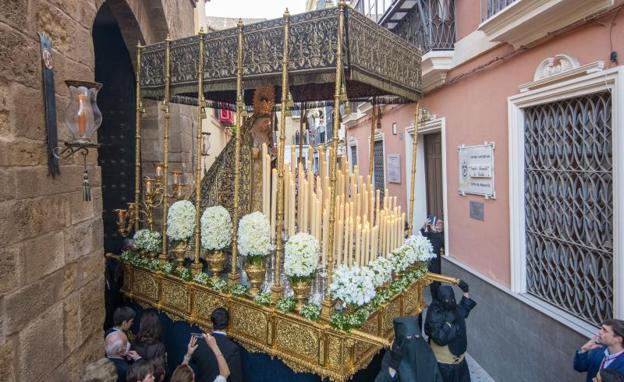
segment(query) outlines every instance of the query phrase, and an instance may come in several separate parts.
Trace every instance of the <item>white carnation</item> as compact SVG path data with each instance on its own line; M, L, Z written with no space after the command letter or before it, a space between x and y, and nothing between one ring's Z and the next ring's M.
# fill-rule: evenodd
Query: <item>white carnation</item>
M362 306L371 301L376 295L375 287L371 281L374 277L374 272L369 268L365 266L360 268L356 266L351 268L342 265L335 269L330 287L330 293L333 298L341 300L350 305Z
M406 240L406 244L410 246L414 250L415 254L415 261L428 261L436 257L433 251L433 247L430 241L419 233L413 235Z
M178 241L187 240L192 237L195 227L195 206L189 201L185 200L175 201L168 210L167 221L167 236L174 241Z
M223 206L214 206L206 209L201 216L201 244L204 249L213 250L220 250L230 245L231 241L232 222L228 211Z
M134 242L134 245L137 249L142 250L149 252L156 252L160 251L161 247L161 237L160 233L146 229L140 229L135 233L133 238Z
M373 271L374 275L373 279L373 283L375 287L380 287L386 282L391 281L392 277L393 264L392 261L385 257L382 256L375 259L369 263L369 268Z
M238 238L238 250L241 256L267 256L272 249L270 237L270 224L268 218L260 212L254 212L245 216L239 221Z
M287 277L309 277L315 272L318 264L320 246L318 240L313 236L307 233L300 232L290 238L285 246L284 270Z

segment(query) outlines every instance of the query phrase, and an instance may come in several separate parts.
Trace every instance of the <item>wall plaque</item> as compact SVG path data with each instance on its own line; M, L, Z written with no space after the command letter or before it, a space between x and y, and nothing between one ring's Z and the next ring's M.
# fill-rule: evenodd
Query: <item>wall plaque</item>
M459 183L458 192L462 195L470 194L481 195L487 198L495 198L494 173L494 152L495 144L492 142L486 143L481 145L463 146L465 145L458 146L459 172Z
M477 220L484 221L484 203L483 203L472 201L469 202L470 214L470 218Z
M393 183L401 183L401 178L400 163L401 163L399 154L387 155L387 171L388 173L387 178L388 182Z

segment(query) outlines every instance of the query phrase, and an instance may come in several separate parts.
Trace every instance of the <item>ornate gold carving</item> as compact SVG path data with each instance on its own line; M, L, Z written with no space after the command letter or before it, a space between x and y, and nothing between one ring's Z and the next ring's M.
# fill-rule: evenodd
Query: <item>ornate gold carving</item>
M194 296L194 300L193 313L198 319L210 322L210 316L213 310L220 307L226 307L227 305L223 298L210 292L199 289L196 289Z
M289 351L300 355L307 358L313 362L317 360L319 343L318 332L310 328L288 320L278 320L276 324L275 345L285 351Z
M142 270L135 270L134 275L134 282L132 285L132 292L141 296L154 300L158 301L158 285L155 280L154 275Z
M162 280L162 301L163 305L169 306L185 313L190 314L190 300L189 289L183 284L166 280Z
M266 337L265 335L268 328L267 314L258 309L254 309L243 305L232 305L230 308L230 315L233 329L235 327L236 332L244 336L253 338L254 340L264 342Z
M415 283L402 294L373 314L363 328L346 333L332 328L326 323L309 321L296 314L279 312L272 307L258 305L248 299L220 293L205 286L190 282L185 282L173 276L143 269L124 262L126 276L123 290L126 295L145 307L155 307L176 320L183 320L199 325L205 329L210 328L209 315L215 307L225 306L230 310L231 320L229 334L250 351L261 352L277 357L296 372L311 372L333 381L346 381L357 371L366 367L370 362L373 356L383 348L379 339L375 337L381 327L385 328L383 338L388 342L392 337L392 319L401 314L402 298L412 294L420 295L425 281Z
M341 353L341 342L340 338L333 336L328 336L328 364L327 366L333 369L341 369L342 360Z

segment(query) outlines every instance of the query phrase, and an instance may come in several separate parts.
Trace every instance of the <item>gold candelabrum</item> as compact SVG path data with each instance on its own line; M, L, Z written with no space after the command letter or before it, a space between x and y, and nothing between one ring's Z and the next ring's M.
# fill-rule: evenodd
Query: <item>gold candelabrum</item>
M114 211L117 216L117 227L118 231L122 237L127 237L133 230L137 231L141 222L153 231L155 222L154 215L154 210L162 206L165 198L176 200L181 200L187 197L186 187L188 186L182 182L182 171L171 171L173 182L169 193L163 182L163 176L164 166L161 164L155 164L156 172L155 179L145 176L142 183L143 187L143 192L138 194L143 198L133 202L129 202L126 209L116 209Z

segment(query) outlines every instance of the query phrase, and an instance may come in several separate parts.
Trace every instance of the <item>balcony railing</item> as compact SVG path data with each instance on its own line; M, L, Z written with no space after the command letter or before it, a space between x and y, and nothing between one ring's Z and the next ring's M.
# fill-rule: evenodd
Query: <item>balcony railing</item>
M492 17L516 1L517 0L480 0L480 4L481 20L482 22Z
M393 31L400 36L404 38L414 45L420 48L425 53L432 50L453 50L456 35L455 28L455 13L454 0L418 0L416 4L409 12L396 26Z

